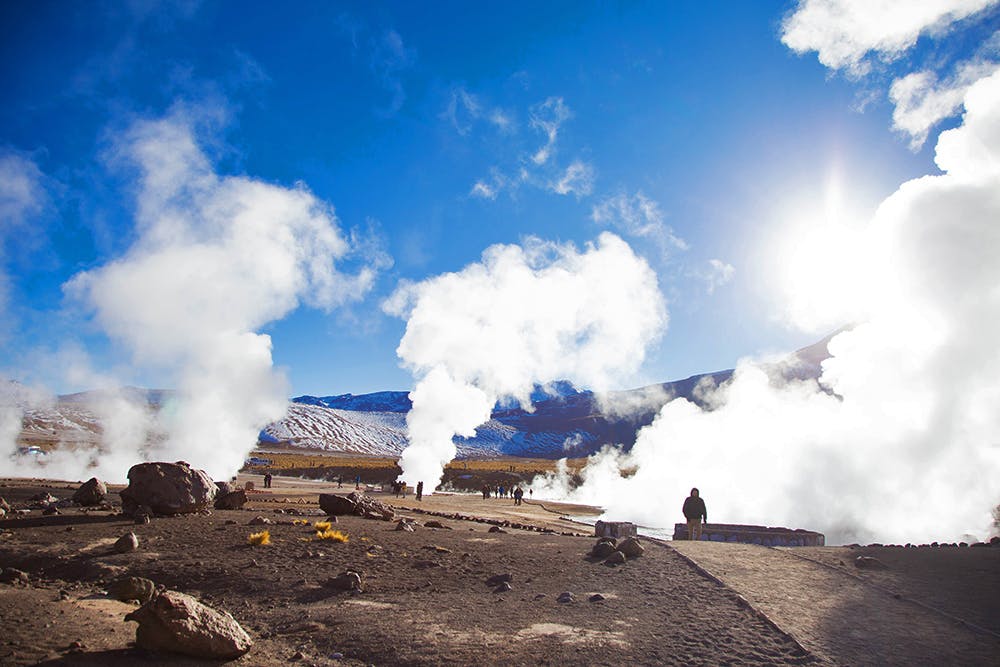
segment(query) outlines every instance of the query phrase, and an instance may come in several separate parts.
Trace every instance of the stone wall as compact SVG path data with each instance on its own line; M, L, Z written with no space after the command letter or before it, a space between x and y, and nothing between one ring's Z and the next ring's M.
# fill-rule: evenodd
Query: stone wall
M765 546L825 546L825 536L820 533L799 529L731 524L716 524L708 523L703 526L702 541L729 542L759 544ZM687 523L676 523L673 536L674 540L688 540Z

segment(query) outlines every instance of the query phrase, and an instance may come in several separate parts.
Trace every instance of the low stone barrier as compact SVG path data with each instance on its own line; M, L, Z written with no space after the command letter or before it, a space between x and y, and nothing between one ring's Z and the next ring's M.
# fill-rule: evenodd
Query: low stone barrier
M820 533L799 529L732 524L714 524L708 523L703 526L702 541L745 543L767 546L825 546L825 536ZM689 540L687 523L676 523L673 535L673 540Z

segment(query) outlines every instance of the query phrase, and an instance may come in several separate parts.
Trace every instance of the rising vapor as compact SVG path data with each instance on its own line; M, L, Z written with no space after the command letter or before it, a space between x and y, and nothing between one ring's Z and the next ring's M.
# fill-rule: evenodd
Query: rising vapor
M459 271L401 286L384 305L387 311L407 320L406 331L396 352L418 381L411 395L413 406L407 418L410 443L401 456L402 479L412 484L422 481L433 486L439 482L444 466L455 457L454 435L474 436L475 428L489 419L492 407L501 397L512 397L529 409L532 386L562 379L600 390L640 367L648 347L665 330L667 315L654 271L618 237L607 232L583 250L530 238L522 245L495 245L485 250L481 260Z
M1000 76L1000 72L974 84L965 95L963 123L939 136L935 159L942 173L908 181L882 203L870 223L839 262L841 272L861 272L862 279L842 282L864 287L850 297L865 312L863 323L832 338L819 381L778 381L752 360L740 363L731 381L714 391L706 411L681 398L666 404L651 425L641 431L630 453L608 450L594 457L584 472L585 484L574 491L565 486L565 476L549 478L545 492L605 506L608 516L666 529L678 520L680 503L693 485L702 489L715 521L793 526L822 530L831 542L874 541L907 542L985 538L991 529L991 509L1000 502L1000 377L1000 167Z
M163 119L137 121L114 146L114 157L136 174L135 241L123 256L100 267L76 275L63 287L68 297L91 308L95 320L108 336L124 345L138 367L160 370L175 383L176 391L154 418L143 401L111 392L98 406L105 436L101 452L61 453L50 459L47 476L56 468L73 479L93 474L93 464L109 478L122 479L129 466L141 460L186 460L217 478L227 478L239 469L247 452L256 444L259 428L285 415L288 382L272 365L270 337L257 331L268 323L281 319L301 304L327 309L361 297L373 283L376 267L367 265L354 274L342 273L333 263L347 259L354 249L339 228L333 210L301 184L289 189L247 177L218 175L197 141L195 117L188 111L178 109Z

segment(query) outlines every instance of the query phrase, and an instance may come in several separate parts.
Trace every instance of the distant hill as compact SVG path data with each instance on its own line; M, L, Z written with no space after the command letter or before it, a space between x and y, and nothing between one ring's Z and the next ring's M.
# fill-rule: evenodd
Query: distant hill
M531 412L510 401L497 403L489 421L479 427L474 438L454 438L460 457L524 456L554 458L587 456L608 444L619 444L629 449L634 443L637 431L651 422L664 404L679 396L707 408L702 399L702 389L728 382L734 371L725 370L635 389L597 394L561 381L534 388ZM285 446L378 456L398 456L407 444L405 417L412 405L406 391L383 391L360 395L300 396L292 399L285 417L263 428L260 434L259 446ZM6 393L24 408L22 442L99 441L102 429L99 421L88 407L104 397L102 390L60 396L52 405L29 407L28 391L11 382ZM830 356L826 346L833 334L779 361L765 365L775 379L818 379L822 361ZM129 387L122 391L155 410L161 408L174 395L170 390L151 390Z

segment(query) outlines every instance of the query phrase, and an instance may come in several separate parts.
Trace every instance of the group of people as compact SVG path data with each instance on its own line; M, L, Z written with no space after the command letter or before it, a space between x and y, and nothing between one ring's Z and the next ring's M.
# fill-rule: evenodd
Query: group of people
M391 486L393 494L397 498L401 496L405 497L407 490L407 484L403 481L394 481Z
M524 491L519 484L512 489L501 485L493 488L485 483L481 490L484 500L491 497L500 498L513 498L516 505L521 505L524 493ZM533 496L533 490L529 488L528 494Z

